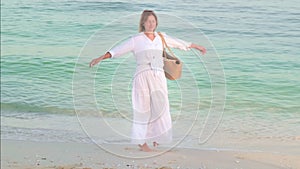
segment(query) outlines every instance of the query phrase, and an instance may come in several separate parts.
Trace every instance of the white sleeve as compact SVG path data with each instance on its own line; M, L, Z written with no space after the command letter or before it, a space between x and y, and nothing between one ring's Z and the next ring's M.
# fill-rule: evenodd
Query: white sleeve
M174 38L165 34L163 34L163 35L168 46L172 48L176 48L187 51L188 49L189 51L192 43L191 42L187 42L180 39Z
M120 56L129 52L133 51L134 47L134 42L133 38L131 38L118 45L113 47L113 48L108 51L111 55L111 58L115 58L120 57Z

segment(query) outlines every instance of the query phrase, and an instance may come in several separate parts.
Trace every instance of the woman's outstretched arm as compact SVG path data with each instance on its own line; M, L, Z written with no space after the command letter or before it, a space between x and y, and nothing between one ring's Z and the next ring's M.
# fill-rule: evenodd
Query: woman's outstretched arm
M122 56L122 55L127 53L131 51L133 51L134 47L134 41L133 37L132 37L125 41L119 45L116 46L111 49L105 54L97 58L93 59L90 63L90 67L91 67L97 64L103 60L109 58L116 58Z
M190 50L188 49L192 48L199 50L203 55L207 52L206 51L205 47L189 42L187 42L183 40L175 38L172 37L165 34L163 34L165 38L166 42L170 47L177 48L183 50Z

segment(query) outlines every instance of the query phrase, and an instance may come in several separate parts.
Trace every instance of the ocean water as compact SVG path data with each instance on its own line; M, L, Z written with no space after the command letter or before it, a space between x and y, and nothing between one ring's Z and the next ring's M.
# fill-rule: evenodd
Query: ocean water
M155 9L159 19L159 30L167 33L172 36L195 42L208 48L207 56L201 56L194 50L185 52L173 50L185 62L184 77L177 82L169 81L169 94L173 120L175 141L184 145L216 147L235 147L241 141L251 140L251 146L259 145L259 140L270 142L274 139L284 145L292 141L299 141L300 131L300 51L300 2L295 0L286 1L276 0L269 2L257 0L247 2L240 0L220 0L213 2L179 1L153 1L145 2L85 0L26 0L22 1L13 0L9 1L1 1L1 139L9 139L43 141L62 141L126 143L129 138L123 135L129 131L132 115L130 111L130 88L134 65L133 59L130 54L118 59L108 60L93 68L88 67L89 61L105 52L112 46L138 32L139 14L145 9ZM106 135L99 127L103 124L102 119L116 133ZM222 142L218 142L215 138L221 138ZM120 129L120 123L125 126ZM99 129L94 132L93 127ZM216 95L217 101L213 102Z

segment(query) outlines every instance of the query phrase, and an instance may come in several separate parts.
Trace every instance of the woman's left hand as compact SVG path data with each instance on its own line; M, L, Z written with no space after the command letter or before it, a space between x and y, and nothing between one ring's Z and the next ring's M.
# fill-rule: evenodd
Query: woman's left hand
M204 55L206 54L206 48L202 46L195 44L192 43L191 48L194 48L198 50Z
M206 48L205 48L201 46L199 46L198 48L199 52L200 50L202 54L205 55L206 53Z

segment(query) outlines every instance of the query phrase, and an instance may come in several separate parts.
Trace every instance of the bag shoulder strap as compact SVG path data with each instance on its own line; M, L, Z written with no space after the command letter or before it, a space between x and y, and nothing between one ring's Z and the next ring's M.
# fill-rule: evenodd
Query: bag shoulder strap
M163 46L164 46L166 46L162 48L164 49L163 50L165 51L165 48L166 47L168 47L167 48L171 54L173 58L177 58L167 44L164 38L164 37L161 32L158 32L158 34L161 38L163 43Z

